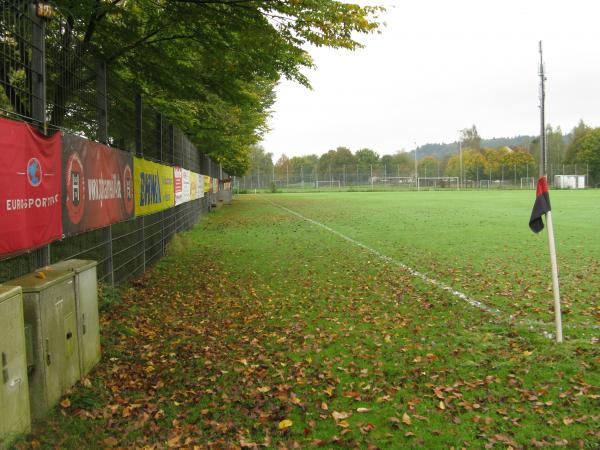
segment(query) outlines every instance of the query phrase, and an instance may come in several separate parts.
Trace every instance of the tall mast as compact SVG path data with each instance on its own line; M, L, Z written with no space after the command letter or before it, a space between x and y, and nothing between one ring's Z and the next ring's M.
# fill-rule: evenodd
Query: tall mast
M542 41L539 41L540 65L539 64L540 87L540 157L539 176L541 177L546 175L547 171L547 158L546 147L545 124L545 82L546 80L543 60L542 45Z

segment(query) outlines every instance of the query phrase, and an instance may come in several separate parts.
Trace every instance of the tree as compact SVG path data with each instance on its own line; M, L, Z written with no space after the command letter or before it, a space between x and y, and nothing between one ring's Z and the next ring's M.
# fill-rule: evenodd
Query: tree
M472 149L468 149L465 151L463 151L463 172L466 179L476 180L484 178L485 169L487 162L484 156L479 151Z
M431 156L425 156L418 161L418 170L419 176L436 177L439 165L439 161L435 157Z
M566 155L565 162L572 163L576 160L576 154L579 146L578 142L592 129L588 126L580 118L580 120L577 126L575 126L569 135L569 144L566 151Z
M477 150L481 149L481 138L479 135L475 125L470 128L466 128L461 131L461 139L463 148L469 148Z
M564 137L560 125L553 129L549 123L546 127L546 135L547 157L547 163L556 167L564 163L566 154L566 147Z
M502 147L497 149L489 148L484 149L482 152L486 161L486 165L485 172L487 176L492 178L497 179L501 178L502 167L504 158L511 150L507 147Z
M350 4L336 0L151 0L56 0L60 18L48 23L48 58L57 58L48 64L52 85L47 94L51 105L48 112L54 125L62 125L70 118L67 107L77 102L81 93L74 88L71 74L73 55L93 69L100 60L106 62L109 68L110 87L117 110L125 103L131 104L134 91L142 93L145 99L163 112L165 122L174 124L189 136L199 149L223 164L226 171L239 175L250 165L251 153L267 129L267 121L274 98L274 85L283 77L311 87L304 70L315 67L306 48L311 45L353 50L361 46L356 35L376 32L379 27L379 15L383 8ZM130 122L114 119L109 130L112 138L130 134ZM12 108L17 112L24 102L7 92L6 98L13 100ZM84 88L87 96L95 83L93 73ZM95 111L89 111L89 123L93 123ZM3 79L14 78L13 74L3 73ZM11 83L2 83L2 88L8 89ZM80 122L80 131L89 132ZM9 39L21 39L17 33Z
M289 158L284 154L282 154L275 164L275 169L276 179L281 181L286 180L289 173Z
M259 187L267 187L272 178L273 167L272 154L266 152L262 146L256 145L250 147L249 162L249 166L245 174L247 176L251 178L251 186L254 182Z
M534 176L537 174L536 169L536 162L532 155L524 148L517 147L506 153L502 159L502 165L509 171L510 171L518 177L523 177L527 175Z
M290 168L290 177L293 172L296 182L303 182L301 181L309 182L314 181L316 174L316 169L318 164L319 158L317 155L313 154L309 155L293 157L289 160Z
M355 151L355 156L358 164L361 168L365 168L378 163L379 161L379 155L373 150L366 148Z
M578 135L576 139L572 142L570 149L572 154L572 158L571 162L588 166L590 179L597 183L600 179L600 128L588 129L585 133Z

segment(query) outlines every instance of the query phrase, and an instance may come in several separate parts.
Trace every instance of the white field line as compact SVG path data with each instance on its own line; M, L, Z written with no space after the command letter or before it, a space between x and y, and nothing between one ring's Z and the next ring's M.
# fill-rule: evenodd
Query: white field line
M434 279L421 272L374 249L322 223L307 217L295 211L274 202L267 200L271 204L312 224L322 228L354 245L364 249L387 263L398 266L415 277L419 278L425 282L449 293L472 306L490 314L502 321L514 323L520 323L531 328L535 326L543 326L552 327L553 323L548 323L536 321L518 321L513 315L508 315L508 317L499 310L470 297L464 293L459 291L444 283ZM542 335L553 340L553 334L542 330ZM572 325L566 328L578 328ZM591 324L591 328L600 328Z

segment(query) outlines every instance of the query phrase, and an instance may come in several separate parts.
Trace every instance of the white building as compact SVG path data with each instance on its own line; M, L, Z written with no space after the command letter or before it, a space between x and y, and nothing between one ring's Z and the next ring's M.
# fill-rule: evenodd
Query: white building
M586 186L586 175L555 175L554 180L554 187L564 189L584 189Z

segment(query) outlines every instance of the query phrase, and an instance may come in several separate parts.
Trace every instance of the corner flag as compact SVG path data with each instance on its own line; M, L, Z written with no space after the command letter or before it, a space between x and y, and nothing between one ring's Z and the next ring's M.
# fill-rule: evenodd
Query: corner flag
M548 187L546 177L542 175L538 180L537 184L536 197L529 222L529 226L533 232L538 233L544 229L544 224L542 220L542 216L551 210Z

